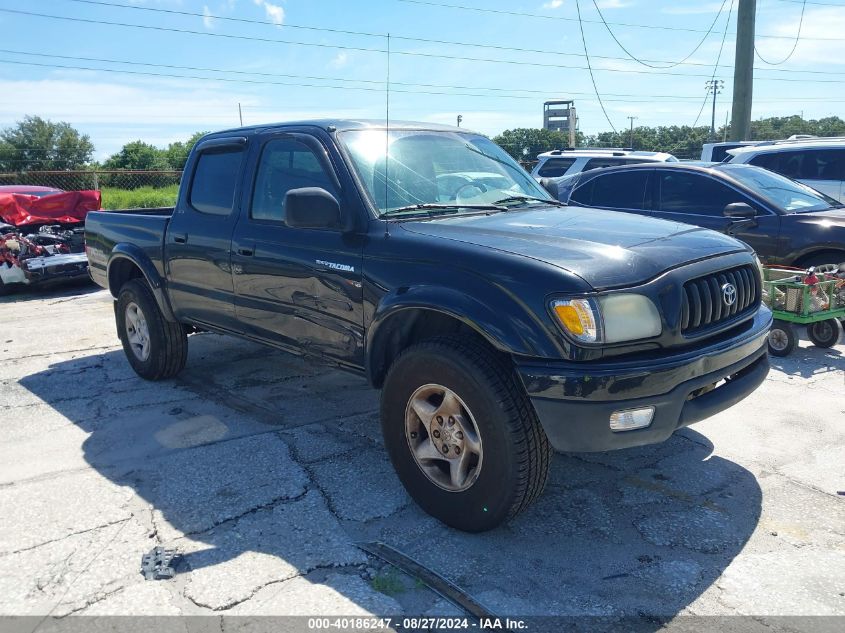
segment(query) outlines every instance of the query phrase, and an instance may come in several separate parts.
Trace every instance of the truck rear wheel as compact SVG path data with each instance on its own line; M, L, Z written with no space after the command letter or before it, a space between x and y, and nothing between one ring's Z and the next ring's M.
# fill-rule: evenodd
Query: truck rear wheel
M531 405L513 370L481 344L450 336L435 338L415 345L403 352L390 368L381 396L381 423L386 446L397 474L410 495L425 511L452 527L471 532L479 532L493 528L522 511L541 493L546 483L551 455L550 445Z
M167 321L161 312L150 289L144 281L139 279L132 279L122 286L118 297L115 312L118 334L129 362L137 374L147 380L159 380L175 376L184 368L187 357L187 336L181 324Z

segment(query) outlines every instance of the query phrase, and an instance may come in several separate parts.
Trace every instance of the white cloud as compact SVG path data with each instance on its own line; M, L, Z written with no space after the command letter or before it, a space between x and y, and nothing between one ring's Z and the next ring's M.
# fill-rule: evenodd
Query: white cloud
M203 23L206 28L210 30L214 29L214 20L210 10L208 6L204 4L203 9Z
M596 5L601 9L617 9L626 8L632 5L634 3L623 0L599 0Z
M542 5L542 8L549 9L558 9L564 4L563 0L550 0Z
M274 4L266 0L254 0L255 5L263 7L267 18L275 24L279 26L283 24L285 13L284 9L279 5Z
M334 57L330 63L330 66L334 68L340 68L344 67L348 64L349 60L349 56L347 52L341 51Z

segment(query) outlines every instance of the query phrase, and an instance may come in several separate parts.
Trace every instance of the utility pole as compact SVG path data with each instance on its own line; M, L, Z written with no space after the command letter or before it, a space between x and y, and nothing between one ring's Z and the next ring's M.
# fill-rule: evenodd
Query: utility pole
M715 130L716 95L722 92L724 85L724 80L708 80L705 84L706 89L708 94L712 93L713 97L712 102L711 129L710 130L710 139L714 141L716 137Z
M753 93L753 74L756 0L739 0L737 16L737 29L733 92L733 99L731 129L731 140L739 141L748 140L750 136L751 117Z
M634 116L630 116L626 117L630 120L630 140L629 145L633 150L634 146L633 134L634 126L634 120L638 119L638 117Z
M458 114L460 115L457 115L457 127L460 127L461 123L463 119L462 115Z

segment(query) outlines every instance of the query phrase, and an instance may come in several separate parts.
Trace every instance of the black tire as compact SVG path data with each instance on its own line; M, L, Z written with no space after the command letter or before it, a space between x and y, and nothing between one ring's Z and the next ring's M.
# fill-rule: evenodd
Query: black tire
M181 324L167 321L162 314L148 285L142 279L131 279L121 288L117 301L115 311L117 330L127 358L134 371L142 378L153 381L174 377L184 368L187 358L187 336ZM127 311L131 306L136 306L142 314L147 329L148 351L144 358L136 352L130 342L130 330L132 326L128 324Z
M815 346L822 348L829 348L834 346L839 341L840 335L839 322L835 319L829 319L813 323L807 326L808 337Z
M381 394L381 421L385 444L396 472L409 494L423 510L450 526L469 532L479 532L491 529L522 511L542 492L547 479L551 456L550 445L523 387L512 369L481 342L469 341L465 337L445 336L421 342L404 351L391 366ZM406 428L406 415L412 396L431 383L444 386L458 396L477 428L484 457L474 479L467 477L468 488L457 491L443 489L428 476L413 456Z
M796 266L803 268L808 268L812 266L818 266L826 264L836 264L845 263L845 252L839 251L827 251L816 254L810 255L804 258L800 259Z
M0 296L4 296L10 293L10 290L8 285L1 279L0 280Z
M787 356L793 351L797 344L797 338L794 328L791 323L780 320L775 320L770 331L768 341L769 353L774 356L783 357Z

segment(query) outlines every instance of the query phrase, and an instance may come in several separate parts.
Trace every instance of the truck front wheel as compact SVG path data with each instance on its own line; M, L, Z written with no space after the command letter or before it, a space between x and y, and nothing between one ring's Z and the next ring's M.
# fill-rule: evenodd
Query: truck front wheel
M150 289L144 281L139 279L132 279L121 288L117 301L115 311L117 330L127 358L136 373L144 379L155 381L175 376L184 368L187 357L187 336L181 324L167 321L161 312Z
M381 395L381 423L387 449L397 474L410 495L422 509L452 527L471 532L487 531L521 512L542 492L547 478L551 455L550 445L522 386L511 368L482 344L451 336L431 339L408 348L391 366Z

